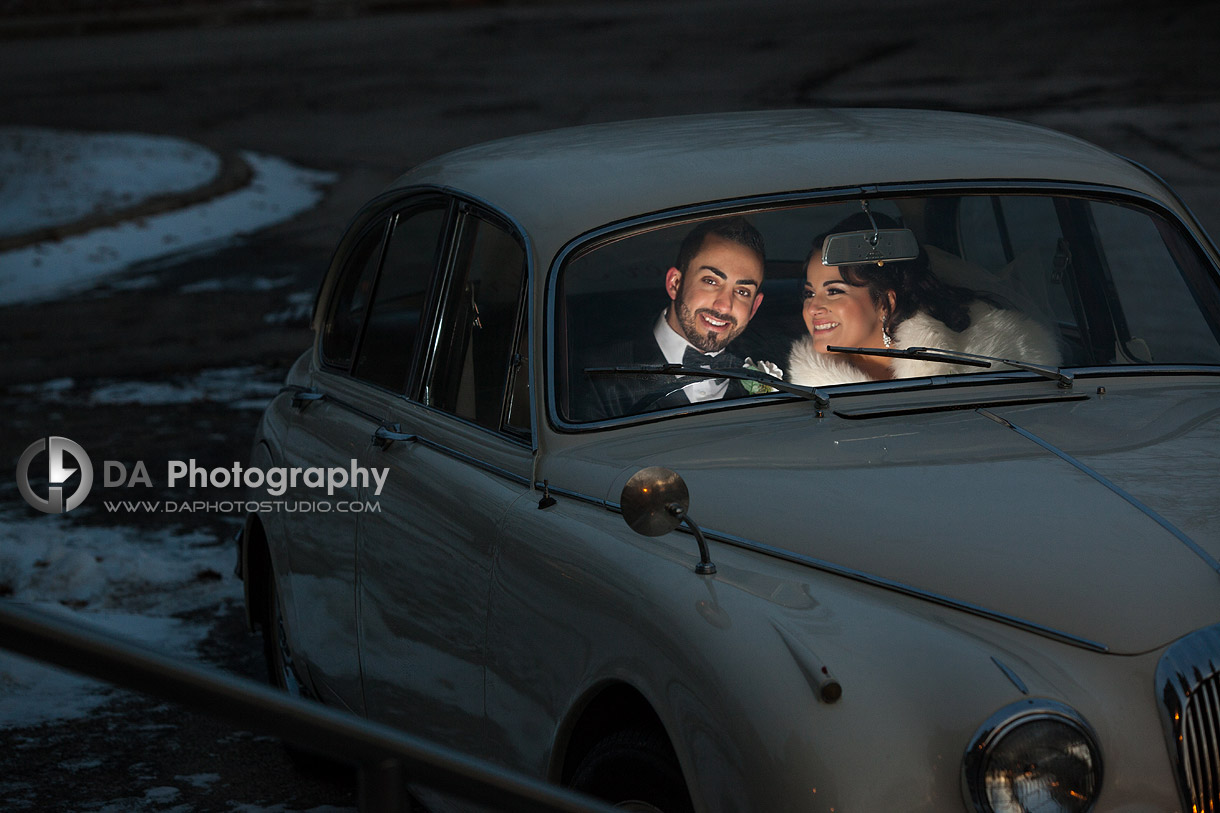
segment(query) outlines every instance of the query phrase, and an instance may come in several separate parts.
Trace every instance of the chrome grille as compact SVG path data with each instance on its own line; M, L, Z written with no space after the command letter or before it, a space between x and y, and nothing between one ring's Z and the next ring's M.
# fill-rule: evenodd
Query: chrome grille
M1162 705L1163 720L1184 809L1190 813L1220 813L1220 624L1197 632L1175 643L1162 658L1158 665L1156 683Z

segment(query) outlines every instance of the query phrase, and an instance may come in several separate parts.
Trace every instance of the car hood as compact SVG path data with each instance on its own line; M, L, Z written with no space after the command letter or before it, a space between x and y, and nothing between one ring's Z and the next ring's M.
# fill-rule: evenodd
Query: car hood
M813 408L759 408L737 411L695 427L698 418L658 422L612 446L613 463L624 463L604 498L617 504L625 478L642 466L663 465L681 473L691 492L690 516L708 531L720 532L1101 644L1114 653L1146 652L1220 618L1220 509L1220 387L1214 380L1111 380L1104 395L1095 384L1076 384L1083 400L989 406L975 394L946 396L929 412L928 395L868 397L866 410L853 398L839 398L824 419L813 418Z

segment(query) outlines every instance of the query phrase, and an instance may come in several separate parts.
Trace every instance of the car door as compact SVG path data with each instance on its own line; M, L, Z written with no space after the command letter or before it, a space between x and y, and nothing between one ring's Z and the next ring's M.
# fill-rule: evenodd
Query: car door
M483 732L486 617L491 567L499 524L509 504L529 488L531 442L527 360L523 352L525 252L508 225L486 213L466 209L460 216L455 246L432 322L432 349L416 374L411 398L400 402L392 417L395 435L370 449L366 465L390 468L381 501L387 510L361 516L360 573L361 659L368 715L471 752L485 752Z
M298 393L293 402L298 413L289 430L286 464L304 471L337 469L350 473L366 454L374 432L385 423L391 404L403 393L411 363L411 343L403 341L414 324L402 322L405 301L413 301L416 318L438 263L447 216L447 203L441 198L414 201L382 216L363 229L346 259L327 301L310 393ZM358 656L356 568L358 508L363 505L362 480L348 475L341 486L313 487L304 476L290 488L285 500L295 508L289 515L291 591L295 619L293 645L321 697L361 713L364 708ZM402 253L414 258L409 265L394 265Z

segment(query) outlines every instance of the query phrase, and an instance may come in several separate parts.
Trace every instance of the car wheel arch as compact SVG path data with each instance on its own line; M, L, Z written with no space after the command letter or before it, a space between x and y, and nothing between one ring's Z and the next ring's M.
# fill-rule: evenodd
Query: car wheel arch
M250 632L254 632L258 626L268 623L265 612L267 583L272 576L272 569L269 546L266 533L261 521L256 514L250 514L247 518L242 532L241 559L241 567L247 628Z
M676 753L672 737L652 704L638 689L626 682L614 681L604 683L589 690L573 708L559 731L552 753L550 780L568 786L585 757L601 742L614 734L630 729L656 730Z

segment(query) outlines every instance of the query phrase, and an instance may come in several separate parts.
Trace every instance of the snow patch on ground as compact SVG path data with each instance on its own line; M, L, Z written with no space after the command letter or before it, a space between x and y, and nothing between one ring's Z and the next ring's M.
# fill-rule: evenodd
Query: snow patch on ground
M202 204L97 229L81 235L0 253L0 305L53 299L86 290L107 277L121 273L135 264L173 255L220 247L236 238L288 220L318 204L323 195L322 186L334 181L334 174L300 168L278 158L244 152L243 157L255 172L250 185Z
M100 134L5 126L0 128L0 237L13 236L45 227L64 225L91 215L120 211L156 195L185 192L213 181L222 165L218 156L201 146L177 138L138 134Z
M101 381L91 389L79 386L73 378L59 378L33 384L14 385L11 392L53 403L83 403L91 405L121 405L125 404L160 405L199 403L226 404L235 409L263 410L281 389L281 373L268 371L255 366L204 370L191 376L170 376L158 381Z
M235 287L233 280L220 278L201 281L180 286L179 291L186 294L227 290L231 290ZM243 279L240 284L243 290L265 291L280 288L294 283L295 279L289 276L274 279L262 277L256 277L252 279Z
M207 636L207 626L186 621L180 615L223 601L240 599L240 584L231 574L234 553L230 543L205 532L177 533L172 530L149 531L120 527L92 527L77 525L63 515L30 519L12 518L0 520L0 596L70 618L74 623L99 628L174 657L195 658L197 644ZM22 727L91 714L118 693L115 688L0 650L0 727Z
M225 403L234 408L263 410L280 390L281 384L278 379L274 381L259 380L259 375L266 376L258 367L240 367L202 371L196 376L165 381L126 381L103 385L93 390L89 398L90 403L96 405L132 404L161 405L200 402Z
M311 291L291 293L287 299L287 307L281 310L264 315L264 323L271 324L298 323L302 325L308 325L311 317L316 294Z
M234 802L233 807L229 808L229 813L351 813L351 807L335 807L331 804L323 804L319 807L312 807L304 811L297 811L293 808L285 807L281 804L274 804L270 807L263 807L259 804L239 804Z

